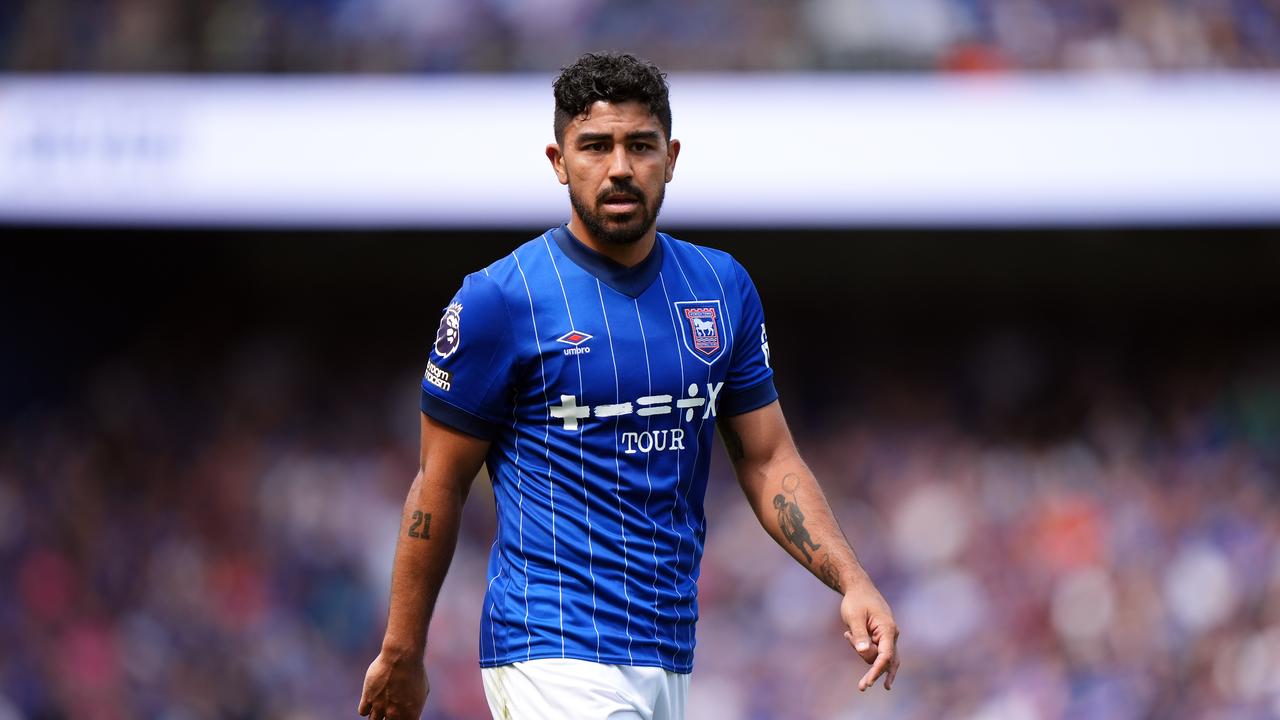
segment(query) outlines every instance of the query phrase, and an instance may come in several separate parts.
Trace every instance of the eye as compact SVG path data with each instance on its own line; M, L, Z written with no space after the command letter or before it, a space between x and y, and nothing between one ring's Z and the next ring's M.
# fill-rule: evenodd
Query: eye
M631 147L632 151L638 153L648 152L652 147L649 143L643 142L634 142Z
M587 144L583 148L584 150L590 152L602 152L606 150L605 143L601 142L595 142Z

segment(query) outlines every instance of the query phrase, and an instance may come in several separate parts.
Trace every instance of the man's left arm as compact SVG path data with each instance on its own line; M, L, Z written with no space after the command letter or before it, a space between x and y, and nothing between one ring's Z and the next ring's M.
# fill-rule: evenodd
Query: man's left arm
M892 687L900 663L897 647L898 630L891 609L857 559L832 512L819 483L802 460L790 434L779 403L775 401L763 407L719 420L719 428L743 491L765 530L793 557L827 585L843 596L840 608L847 641L871 667L859 682L859 690L867 690L884 674L886 691ZM785 525L780 521L784 515L790 519Z

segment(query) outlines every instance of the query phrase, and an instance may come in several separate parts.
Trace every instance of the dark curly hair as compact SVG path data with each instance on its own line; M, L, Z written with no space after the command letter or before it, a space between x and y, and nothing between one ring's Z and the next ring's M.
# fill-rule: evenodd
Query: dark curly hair
M653 64L629 54L607 53L586 53L572 64L562 69L554 84L555 107L554 130L557 142L563 142L564 131L570 122L601 100L616 103L634 100L646 104L652 114L659 119L668 141L671 137L672 118L665 73Z

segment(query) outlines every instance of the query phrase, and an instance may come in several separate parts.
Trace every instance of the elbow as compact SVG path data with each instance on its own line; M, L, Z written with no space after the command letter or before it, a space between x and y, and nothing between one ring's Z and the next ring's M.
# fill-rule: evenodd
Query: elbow
M766 453L762 454L759 464L762 474L769 477L778 476L786 472L793 471L796 464L800 462L799 453L792 442L779 442Z
M769 486L769 479L781 479L785 474L795 472L796 463L799 459L798 453L793 449L779 448L769 452L745 456L736 467L738 478L744 489L753 497L761 496Z

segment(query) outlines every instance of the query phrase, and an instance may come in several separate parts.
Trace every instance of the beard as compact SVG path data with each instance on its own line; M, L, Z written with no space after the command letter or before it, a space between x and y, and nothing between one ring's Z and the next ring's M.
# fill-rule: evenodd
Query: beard
M632 245L653 228L665 196L665 184L660 186L652 208L642 190L627 182L614 182L611 188L598 194L594 207L589 206L575 191L572 182L568 186L570 202L574 210L594 238L601 243L616 245ZM638 201L637 210L627 213L613 213L600 209L608 196L621 193L630 195Z

